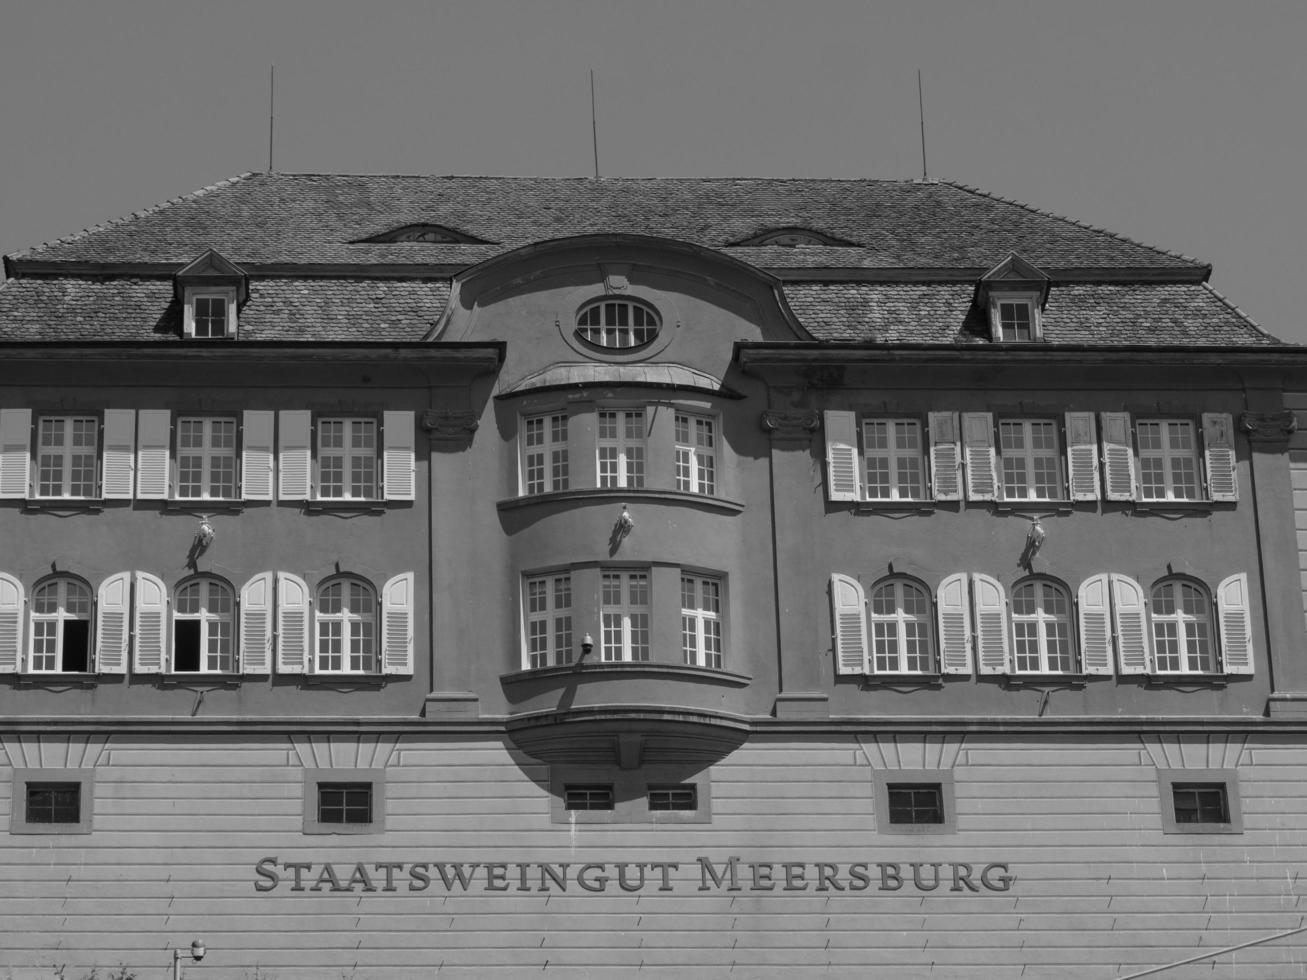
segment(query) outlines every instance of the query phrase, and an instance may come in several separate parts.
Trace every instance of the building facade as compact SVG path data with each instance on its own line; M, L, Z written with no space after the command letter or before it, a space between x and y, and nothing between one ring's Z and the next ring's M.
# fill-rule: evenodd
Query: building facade
M521 179L249 174L6 260L0 320L0 823L7 822L0 967L16 978L117 971L163 977L175 949L201 937L210 953L188 971L226 978L578 976L1288 978L1307 970L1301 871L1307 848L1307 578L1307 443L1295 430L1306 405L1302 351L1273 339L1208 286L1209 266L956 184L918 181Z

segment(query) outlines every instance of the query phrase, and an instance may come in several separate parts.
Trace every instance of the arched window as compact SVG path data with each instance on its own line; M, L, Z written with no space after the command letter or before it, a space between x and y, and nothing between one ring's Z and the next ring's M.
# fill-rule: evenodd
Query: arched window
M76 579L62 577L49 580L37 586L32 595L31 614L31 654L30 669L34 672L85 672L90 670L90 655L92 604L91 590L86 584Z
M1201 673L1214 672L1216 668L1211 600L1205 588L1194 581L1178 578L1169 578L1156 583L1152 589L1151 616L1153 626L1155 670L1159 673Z
M173 607L173 670L179 672L230 672L234 670L235 601L232 587L223 581L205 577L186 580L177 587Z
M1011 613L1014 641L1014 668L1017 673L1072 673L1076 667L1071 624L1071 603L1067 590L1059 584L1043 579L1031 579L1014 586L1011 599Z
M869 604L874 673L928 673L934 670L931 599L926 589L907 579L891 579L878 584L873 588Z
M376 648L376 595L369 584L358 578L337 578L324 583L318 590L316 616L317 646L315 670L320 673L369 673L377 671Z
M630 350L645 346L655 340L660 328L660 315L650 306L637 300L604 298L587 303L578 312L576 334L580 339L593 346L607 349Z

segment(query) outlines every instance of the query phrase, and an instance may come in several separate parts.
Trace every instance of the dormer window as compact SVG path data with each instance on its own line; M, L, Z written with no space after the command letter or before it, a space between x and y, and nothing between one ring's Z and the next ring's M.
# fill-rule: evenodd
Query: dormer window
M238 308L248 295L248 280L243 270L211 248L175 274L174 290L182 308L182 336L188 339L202 340L233 339L237 338Z
M637 300L604 298L587 303L577 314L577 337L586 343L595 347L613 350L632 350L651 344L658 334L661 326L659 315L652 307Z
M236 293L234 289L218 290L193 288L185 290L183 336L196 339L217 339L234 338L236 334Z
M976 302L987 309L990 336L993 341L1004 343L1032 343L1043 339L1041 314L1048 295L1049 279L1047 275L1015 253L1011 253L1004 261L981 277L976 286Z

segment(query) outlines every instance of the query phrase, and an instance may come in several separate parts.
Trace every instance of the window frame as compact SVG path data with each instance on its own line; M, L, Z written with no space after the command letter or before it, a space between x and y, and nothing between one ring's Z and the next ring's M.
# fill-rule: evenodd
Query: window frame
M675 475L674 486L677 491L707 496L718 496L718 450L720 443L720 421L717 417L673 407L673 440ZM706 447L701 444L700 434L706 429L709 442ZM681 438L683 420L685 424L685 439Z
M239 651L238 590L228 581L212 574L199 574L185 577L174 585L170 598L169 672L189 676L208 674L232 674L237 672ZM194 670L183 670L178 665L178 643L177 622L199 622L199 666ZM209 655L208 646L212 636L210 629L215 624L220 626L224 621L227 625L227 648L224 666L207 667ZM181 592L196 585L203 586L199 612L194 613L181 613ZM226 617L208 610L209 595L213 589L225 591L231 607ZM219 654L219 664L223 663L222 654ZM221 639L221 629L217 638Z
M562 410L522 416L519 442L521 447L519 456L520 476L519 494L523 496L534 496L571 490L569 443L572 420L569 412ZM532 456L540 455L539 489L533 489L532 470ZM530 443L532 423L540 423L542 441L534 446Z
M648 405L633 407L602 407L597 405L594 415L595 453L595 487L601 490L645 490L649 475L649 416ZM609 437L603 436L605 415L616 416L616 435ZM629 436L629 415L640 417L640 435L634 439ZM605 477L605 449L613 450L611 477ZM638 463L633 451L639 449ZM609 478L614 482L604 482Z
M647 566L635 567L599 567L599 634L600 661L604 663L652 663L652 644L654 597L652 568ZM636 576L643 576L645 601L641 603L630 598L630 588ZM619 578L621 582L621 595L616 602L609 602L608 578ZM610 645L609 637L615 633L619 637L614 644ZM609 625L609 616L618 617L614 626ZM615 648L617 655L610 657L610 650ZM643 642L637 640L642 632Z
M575 589L571 568L523 575L521 600L522 620L522 670L536 670L572 664L575 658L576 636L576 620ZM543 583L544 608L532 609L531 585L535 583ZM559 605L559 587L564 581L566 585L567 606ZM533 650L532 641L538 635L546 641L544 651ZM537 623L546 626L544 633L534 634L531 627ZM542 653L544 662L532 663L537 652ZM568 646L562 647L565 639Z
M28 603L28 624L25 632L27 657L25 667L25 673L48 675L92 673L94 666L96 619L96 590L87 582L79 577L61 573L45 577L38 581L31 591ZM55 639L57 650L56 655L60 666L64 663L64 649L65 623L69 621L87 621L86 656L86 667L82 670L69 671L62 666L52 670L36 668L36 629L38 622L56 622ZM59 610L55 613L38 613L36 609L38 593L52 585L73 585L85 590L88 609L86 618L64 615L63 611L65 596L58 598Z
M1031 290L1014 290L998 288L990 286L988 315L991 341L995 343L1008 344L1035 343L1043 340L1042 323L1041 295L1039 291ZM1004 336L1002 309L1003 305L1025 306L1029 315L1030 338L1015 337L1009 338Z
M1008 603L1008 617L1011 634L1011 670L1013 674L1060 676L1079 676L1082 672L1078 636L1078 624L1074 600L1070 587L1049 576L1037 575L1019 579L1010 589ZM1056 623L1065 623L1070 665L1065 669L1055 669L1050 666L1048 626ZM1021 639L1017 626L1024 623L1033 625L1038 666L1032 669L1023 667L1020 662L1023 655L1020 650ZM1037 589L1036 611L1032 614L1017 613L1018 594L1029 586ZM1060 617L1049 613L1041 599L1048 589L1060 594L1065 605L1065 614Z
M10 834L37 834L66 835L91 834L93 827L94 795L94 768L19 768L15 767L12 776ZM48 823L28 821L27 802L29 787L43 784L76 784L78 788L78 820L73 822Z
M725 638L725 594L723 578L682 569L680 576L682 657L685 665L723 671L726 645ZM694 605L687 605L686 583L692 583ZM716 592L711 603L708 598L707 590L709 586Z
M1067 477L1064 468L1066 446L1062 420L1056 417L997 415L995 419L996 481L1001 500L1010 503L1061 502L1068 500ZM1038 485L1037 460L1051 460L1056 480L1053 495L1043 496L1035 495ZM1023 462L1025 495L1009 494L1008 470L1007 463L1010 459ZM1054 445L1050 452L1047 448L1037 449L1032 444L1035 425L1051 427ZM1008 449L1004 444L1005 427L1020 426L1024 446L1020 449Z
M205 285L203 286L186 286L183 291L183 338L200 341L236 339L238 326L238 289L234 286L226 286ZM225 305L223 324L223 333L219 335L201 335L197 332L198 322L197 310L198 300L222 299Z
M384 437L382 419L375 414L322 414L314 413L312 417L312 436L314 471L312 484L313 500L328 505L363 503L376 503L384 500L383 481L383 456ZM372 445L370 450L346 445L339 447L324 447L323 442L328 425L344 423L342 442L350 443L356 423L366 423L372 427ZM355 459L370 459L372 475L370 493L354 495L352 464ZM324 458L341 459L341 495L324 494Z
M34 418L31 487L31 498L40 501L84 501L101 499L103 423L103 415L93 412L71 412L67 413L36 413ZM72 424L79 421L91 423L94 436L94 442L90 453L92 470L90 492L86 494L73 494L65 492L54 494L42 494L43 423L55 420L65 423L63 435L66 441L59 456L61 463L61 486L71 486L72 459L74 455L88 455L84 452L75 454L70 438Z
M242 443L243 431L242 418L236 414L178 413L172 420L173 431L171 452L172 490L170 499L181 502L235 502L242 500ZM197 450L188 450L185 455L200 458L200 487L204 492L197 496L183 495L182 434L185 424L201 423L203 445ZM214 495L209 493L214 459L229 458L231 463L231 495ZM229 423L232 427L232 444L229 451L215 451L210 438L214 422Z
M931 500L927 428L919 416L888 416L859 414L860 465L863 500L876 503L925 502ZM897 463L906 459L914 459L916 463L918 495L901 496ZM890 492L888 496L876 496L871 493L870 463L873 458L886 460ZM910 423L915 429L918 444L914 456L911 449L900 449L897 444L897 426ZM886 425L886 446L883 450L878 447L873 451L868 435L868 426Z
M1239 771L1235 769L1159 769L1157 774L1162 830L1164 834L1242 834L1244 830L1239 791ZM1202 785L1223 788L1229 820L1224 822L1181 822L1176 819L1174 794L1177 786L1184 787L1189 785Z
M382 639L379 632L384 624L377 591L370 581L358 575L343 573L325 578L313 591L313 637L311 674L323 676L376 676L381 674ZM324 634L324 626L333 623L340 623L341 666L337 668L323 668L322 661L324 656L335 656L323 653L323 641L334 639ZM370 618L347 607L348 586L359 585L370 598L371 606ZM370 649L368 653L356 653L346 644L354 641L352 623L366 624L370 623ZM327 590L336 586L342 586L342 611L338 613L326 613L322 611ZM348 666L351 657L370 658L370 666L353 669ZM361 634L357 639L365 639Z
M579 306L574 317L574 337L587 348L596 352L624 354L642 350L654 344L663 330L663 317L656 307L648 301L632 296L606 295L590 299ZM593 331L598 331L600 337L605 337L611 330L614 341L620 339L619 331L628 332L631 342L610 344L593 338ZM608 323L609 310L615 312L620 308L627 310L627 324ZM643 317L653 317L653 325L635 326L635 310L640 310ZM593 311L600 311L601 323L583 325L581 321ZM642 340L636 340L636 331L647 331Z
M381 768L305 768L302 779L303 817L302 832L307 835L354 835L383 833L386 827L386 770ZM320 817L321 786L335 784L368 784L371 790L371 820L366 823L349 823L321 822Z
M1150 637L1152 644L1152 673L1158 676L1178 676L1209 675L1221 672L1222 660L1216 602L1206 584L1194 578L1181 575L1172 575L1156 580L1148 591L1148 606ZM1161 638L1158 632L1158 626L1174 625L1179 667L1175 669L1162 669ZM1206 663L1195 670L1187 666L1191 658L1191 644L1200 642L1199 638L1190 634L1194 626L1204 626L1206 630ZM1202 619L1183 610L1182 591L1186 586L1202 597L1206 608ZM1172 613L1158 613L1158 591L1165 588L1174 592L1170 602L1176 610Z
M873 769L872 774L876 830L877 834L913 836L934 835L951 835L957 832L957 818L953 771L945 769ZM925 785L938 786L943 818L940 823L890 823L890 787Z
M1137 499L1143 503L1184 504L1203 503L1210 499L1206 486L1207 478L1200 428L1190 416L1145 415L1131 414L1131 431L1134 441L1135 459L1138 467L1137 478ZM1184 459L1192 463L1194 496L1176 496L1174 492L1174 479L1172 471L1172 461ZM1144 460L1161 460L1164 496L1149 496L1146 492ZM1188 450L1173 450L1168 446L1167 427L1173 425L1187 425L1191 444ZM1157 425L1161 427L1160 450L1144 450L1141 428L1146 425Z
M937 617L932 591L920 581L908 576L894 575L875 580L866 591L865 617L867 633L869 676L897 675L908 676L936 676L939 672L939 651L935 630ZM925 631L927 665L922 669L909 669L905 666L911 657L907 646L911 641L906 628L909 623L923 623ZM877 661L880 656L876 627L878 623L894 626L893 648L894 668L879 669ZM895 587L895 612L891 614L875 613L876 594L884 587ZM919 615L904 613L903 593L904 587L911 588L923 598L926 610Z

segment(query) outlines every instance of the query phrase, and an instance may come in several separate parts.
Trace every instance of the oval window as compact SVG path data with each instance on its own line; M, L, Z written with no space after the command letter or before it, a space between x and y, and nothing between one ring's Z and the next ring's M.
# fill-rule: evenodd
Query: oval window
M630 350L647 345L655 339L660 329L660 317L652 307L635 300L606 298L593 301L582 307L577 316L577 337L589 344L603 349Z

